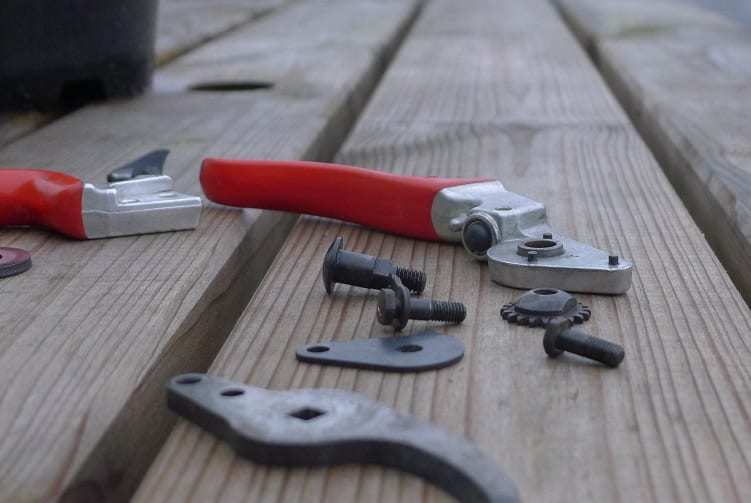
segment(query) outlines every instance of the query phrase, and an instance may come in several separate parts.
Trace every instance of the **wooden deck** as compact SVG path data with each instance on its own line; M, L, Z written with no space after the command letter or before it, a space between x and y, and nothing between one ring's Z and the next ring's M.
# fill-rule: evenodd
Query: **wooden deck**
M0 281L0 380L0 501L296 501L444 501L449 497L413 476L369 466L289 470L263 467L238 458L224 443L166 411L163 386L171 375L198 370L273 389L324 387L352 390L474 440L515 480L525 501L751 501L751 311L745 301L751 298L751 133L749 123L751 42L743 27L715 14L671 2L649 10L635 0L343 0L233 1L163 0L154 89L144 97L88 106L64 117L0 115L0 166L44 166L96 182L121 163L156 147L172 150L166 168L181 191L200 193L197 171L204 156L335 161L404 174L498 178L514 191L546 203L553 227L572 237L629 258L636 264L632 289L622 297L578 295L594 312L585 330L624 345L627 357L619 369L610 371L578 360L548 361L537 331L502 323L498 309L521 293L490 282L487 267L471 259L461 247L401 238L326 219L207 205L196 231L74 242L40 230L2 230L0 244L31 250L35 266L25 274ZM293 357L296 346L321 340L381 337L391 333L375 321L375 297L355 288L339 287L333 297L326 296L319 279L323 253L337 234L352 248L427 271L427 297L464 301L469 316L461 326L440 329L463 340L467 353L459 364L437 371L402 375L301 364ZM216 80L268 82L273 88L246 92L197 92L191 87ZM427 326L412 322L407 333Z

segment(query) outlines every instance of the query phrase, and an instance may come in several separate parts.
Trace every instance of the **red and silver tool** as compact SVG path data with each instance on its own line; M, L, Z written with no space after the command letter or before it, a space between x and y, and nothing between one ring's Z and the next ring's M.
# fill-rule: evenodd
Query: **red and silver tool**
M40 226L77 239L88 239L192 229L198 225L202 204L200 197L178 193L173 190L173 182L170 177L162 174L162 167L168 151L158 149L112 172L108 178L109 183L101 187L86 183L73 176L64 173L35 169L0 169L0 226Z
M545 208L543 204L506 190L501 181L486 179L465 179L403 176L343 165L309 162L206 159L203 163L200 178L204 192L209 199L220 204L304 213L339 219L404 236L426 240L460 242L471 255L489 263L492 279L500 284L520 288L548 287L571 291L614 294L624 293L630 287L632 264L616 256L555 233L547 224Z

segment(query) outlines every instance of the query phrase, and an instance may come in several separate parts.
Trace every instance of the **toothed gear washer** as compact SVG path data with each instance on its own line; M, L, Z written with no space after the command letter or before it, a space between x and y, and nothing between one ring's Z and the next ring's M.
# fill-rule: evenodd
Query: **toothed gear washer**
M590 308L580 303L570 294L562 290L549 288L537 288L529 291L520 297L516 302L504 305L501 309L501 317L509 322L534 327L544 327L552 320L556 318L566 319L572 323L580 324L589 319L591 315Z

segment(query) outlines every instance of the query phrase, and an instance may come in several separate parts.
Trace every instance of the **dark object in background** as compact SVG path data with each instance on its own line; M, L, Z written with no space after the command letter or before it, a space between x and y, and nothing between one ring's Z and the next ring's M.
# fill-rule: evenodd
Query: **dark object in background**
M143 92L149 85L153 68L157 7L157 0L1 0L0 5L0 108L15 109L34 107L43 109L75 107L89 101L115 97L132 96Z

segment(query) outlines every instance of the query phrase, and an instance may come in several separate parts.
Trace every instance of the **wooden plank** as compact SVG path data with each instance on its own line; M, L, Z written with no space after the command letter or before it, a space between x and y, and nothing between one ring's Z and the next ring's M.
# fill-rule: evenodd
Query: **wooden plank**
M751 33L727 21L719 27L712 13L706 12L704 22L697 16L692 24L664 24L658 29L641 31L634 25L635 34L624 37L590 28L603 23L614 26L622 19L615 4L569 0L561 3L565 12L586 39L592 53L614 91L621 100L645 139L747 302L751 302L751 149L748 139L751 135L751 90L747 85L751 72ZM674 5L663 13L665 19L681 19L684 6ZM643 24L649 24L649 9L645 8Z
M565 20L574 27L575 35L581 37L583 42L588 43L595 38L606 37L631 38L681 27L702 26L720 29L732 27L732 23L724 17L701 8L688 4L689 0L659 0L653 1L637 0L554 0L560 7Z
M496 459L519 485L524 501L739 501L751 499L749 400L749 334L751 315L665 177L575 41L547 2L503 0L436 0L428 4L336 160L379 169L421 175L499 177L513 190L547 203L553 225L569 236L636 260L632 291L623 296L579 296L594 312L587 331L625 345L625 363L614 372L571 357L550 361L541 349L541 332L501 322L498 308L521 293L490 283L487 267L470 259L459 246L412 241L322 219L301 218L209 372L270 389L321 387L349 388L473 439ZM348 248L392 258L398 263L426 270L429 281L425 296L466 302L469 316L463 325L442 330L463 339L467 349L463 362L444 370L404 375L297 364L293 352L298 345L320 341L386 336L391 332L376 323L376 297L357 288L339 287L331 298L325 295L319 276L323 253L336 235L343 235ZM228 446L181 420L139 488L134 501L442 501L447 497L410 476L371 467L285 470L258 466L236 457ZM410 332L426 325L412 323Z
M742 22L746 24L751 24L751 4L746 0L682 0L688 1L704 8L713 10L722 14L726 17L737 22Z
M208 206L196 231L77 242L33 230L3 231L0 243L30 249L35 265L28 273L0 281L0 381L0 500L17 502L62 499L74 501L128 498L174 422L162 405L164 380L176 372L207 368L295 221L295 215ZM88 107L0 150L0 166L37 165L66 171L90 181L103 181L106 171L157 146L172 149L165 171L175 177L177 190L198 193L197 169L203 156L330 159L347 133L414 12L416 2L359 0L337 0L328 2L310 1L289 8L214 42L166 67L160 74L167 80L204 79L222 73L222 57L242 61L234 70L265 75L278 85L275 89L254 92L212 93L174 92ZM286 44L318 47L293 54L285 47L277 47L278 36L294 21L297 30L286 30ZM273 76L265 67L266 59L276 61ZM352 29L358 29L356 44L346 38Z
M161 65L221 34L244 24L261 15L266 14L283 4L285 0L254 0L250 1L230 0L211 1L201 0L161 0L158 21L155 54L156 64ZM53 121L57 117L56 113L28 112L6 112L0 114L0 147L9 143Z
M42 126L52 120L52 115L39 112L27 111L29 112L11 112L0 113L0 147L11 142L32 131Z
M242 25L259 16L267 13L283 4L286 0L160 0L156 46L157 62L163 63L225 32Z

